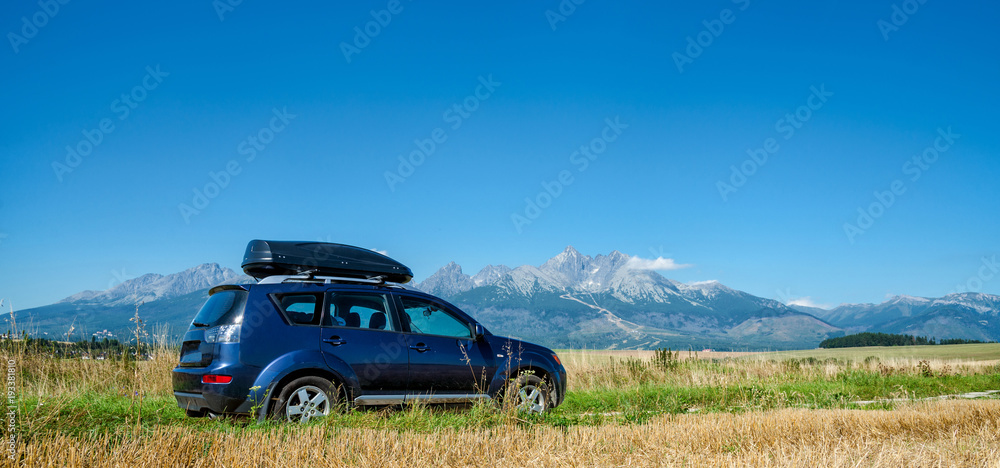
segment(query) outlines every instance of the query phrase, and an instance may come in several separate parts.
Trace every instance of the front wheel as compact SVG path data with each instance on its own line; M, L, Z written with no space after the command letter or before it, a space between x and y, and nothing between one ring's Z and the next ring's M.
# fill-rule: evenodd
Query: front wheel
M521 374L509 384L504 399L505 403L512 406L519 412L542 413L546 411L549 407L549 400L550 390L548 384L541 378L535 375L529 374Z
M275 409L275 419L296 423L305 423L315 418L327 416L334 410L338 399L336 389L332 382L323 378L310 376L299 378L286 385L280 394Z

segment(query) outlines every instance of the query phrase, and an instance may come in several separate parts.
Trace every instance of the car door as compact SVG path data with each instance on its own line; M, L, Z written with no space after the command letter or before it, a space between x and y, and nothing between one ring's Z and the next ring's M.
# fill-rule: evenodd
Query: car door
M391 298L386 294L375 292L333 290L327 292L326 303L321 330L321 349L328 364L333 368L347 364L358 378L363 395L404 395L407 386L408 370L408 343L392 311Z
M406 294L398 294L397 298L404 329L410 332L406 335L409 355L408 393L412 395L456 395L485 394L495 369L489 344L484 340L477 340L474 336L474 327L468 320L442 303Z

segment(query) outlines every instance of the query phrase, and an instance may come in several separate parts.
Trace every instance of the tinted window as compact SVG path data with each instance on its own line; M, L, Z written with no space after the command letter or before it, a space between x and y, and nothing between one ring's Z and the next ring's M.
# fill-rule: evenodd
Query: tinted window
M313 294L291 294L279 296L277 299L281 310L291 323L296 324L314 324L318 323L318 296Z
M383 330L393 330L386 297L382 294L370 293L347 293L331 292L329 296L328 309L323 322L324 326L337 326Z
M202 307L191 323L194 326L213 326L217 325L241 323L244 309L248 292L243 290L224 290L211 295L208 300Z
M402 300L405 316L409 322L410 330L416 333L464 338L472 338L472 334L467 324L463 321L451 315L438 306L430 302L414 298L403 297Z

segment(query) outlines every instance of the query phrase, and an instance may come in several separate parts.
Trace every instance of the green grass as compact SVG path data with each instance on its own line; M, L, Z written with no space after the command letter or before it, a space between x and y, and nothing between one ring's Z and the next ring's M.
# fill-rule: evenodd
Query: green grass
M818 370L834 363L802 364L799 360L765 364L776 374L755 375L739 365L760 365L735 361L683 361L665 372L646 361L633 361L613 369L606 385L568 393L564 404L543 416L513 414L488 404L451 408L421 406L348 411L313 423L332 428L372 428L404 431L431 432L444 428L499 427L511 424L562 426L642 423L657 415L696 412L724 412L737 413L794 407L832 409L836 408L891 409L897 403L889 402L859 407L855 401L900 398L915 399L977 391L1000 389L1000 374L993 367L984 372L922 373L918 368L894 369L887 375L840 361L841 370L830 377ZM28 437L55 432L81 437L97 436L103 433L123 433L136 425L137 410L130 395L117 391L91 391L79 394L40 401L36 398L24 398L19 403L22 421L30 421ZM248 417L215 420L186 417L171 395L154 394L143 398L140 431L150 431L160 426L186 426L194 430L223 431L257 430L263 428ZM686 373L724 376L732 383L716 385L694 385L677 383Z
M54 431L76 436L97 435L107 432L113 433L123 428L130 427L136 423L136 418L139 413L137 406L130 397L112 393L89 392L69 398L63 397L40 400L36 398L24 398L19 401L19 415L28 435L44 433ZM178 407L172 395L168 396L159 395L154 397L144 398L141 407L141 425L146 428L167 425L203 425L203 421L186 417L185 412Z
M784 408L851 409L892 409L901 404L894 399L910 400L988 390L1000 390L1000 365L989 362L1000 359L1000 343L888 348L862 348L769 353L726 359L685 359L689 353L681 351L679 361L613 357L574 349L578 360L567 354L571 385L563 405L542 416L517 414L488 403L464 407L415 407L354 410L311 423L335 430L342 428L368 428L426 433L448 428L489 428L513 425L580 426L639 424L661 415L690 413L740 413ZM34 390L18 400L20 427L25 438L44 437L54 432L87 439L104 434L148 433L162 427L184 427L193 431L234 432L272 430L276 426L293 430L295 426L276 423L259 424L249 418L188 418L177 405L166 381L150 386L139 407L134 391L124 389L133 383L128 365L114 362L99 363L35 357L34 365L24 367L20 382L31 388L54 382L74 380L100 369L105 377L48 395ZM170 362L142 363L169 369ZM883 400L876 404L858 405L859 400ZM919 360L937 361L934 367ZM987 363L972 365L973 360Z
M855 370L843 372L831 379L757 381L749 380L744 384L720 386L673 386L650 384L629 388L595 390L569 393L565 403L558 410L574 413L623 411L628 412L682 413L694 409L705 411L742 411L746 409L772 409L785 407L836 408L856 408L854 401L893 398L923 398L1000 388L1000 374L960 375L924 377L919 375L899 375L883 376L876 372Z

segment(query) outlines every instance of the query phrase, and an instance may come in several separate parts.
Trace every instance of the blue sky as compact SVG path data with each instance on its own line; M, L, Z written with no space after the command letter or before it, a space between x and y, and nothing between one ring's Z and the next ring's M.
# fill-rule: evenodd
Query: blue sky
M325 240L381 249L410 266L420 280L454 259L471 275L487 264L540 264L570 245L590 256L615 250L649 259L666 257L691 267L662 272L679 281L715 280L760 296L825 305L882 301L888 293L937 297L961 289L1000 294L997 268L1000 186L998 4L978 2L870 2L712 1L689 4L555 0L536 2L299 2L278 6L247 0L233 7L222 1L115 4L10 1L1 5L3 112L0 123L0 295L21 308L37 306L147 272L173 273L207 261L238 269L245 244L253 238Z

